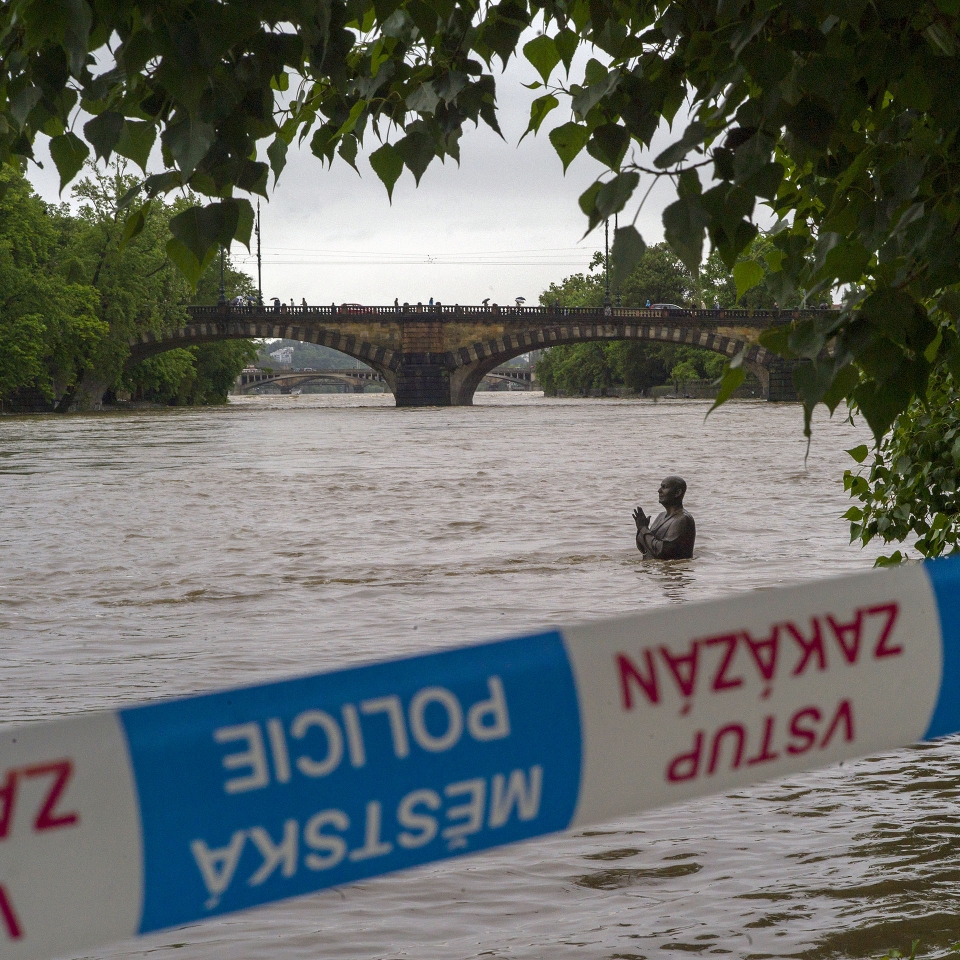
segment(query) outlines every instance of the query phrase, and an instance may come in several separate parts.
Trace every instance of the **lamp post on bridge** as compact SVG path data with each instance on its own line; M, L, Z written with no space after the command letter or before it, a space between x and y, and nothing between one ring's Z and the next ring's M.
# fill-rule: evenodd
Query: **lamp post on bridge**
M219 286L218 305L223 307L226 303L224 281L224 247L221 243L220 250L220 271Z
M622 307L622 300L619 282L619 275L616 293L616 307L618 308ZM615 243L616 241L616 235L618 231L618 214L615 213Z
M604 303L605 313L611 306L609 268L609 222L607 218L605 221L605 257L604 261L605 271L605 294Z
M258 308L263 308L262 287L261 241L260 218L260 204L258 198L257 207L256 232L257 244L257 259L258 281L258 293L257 304Z

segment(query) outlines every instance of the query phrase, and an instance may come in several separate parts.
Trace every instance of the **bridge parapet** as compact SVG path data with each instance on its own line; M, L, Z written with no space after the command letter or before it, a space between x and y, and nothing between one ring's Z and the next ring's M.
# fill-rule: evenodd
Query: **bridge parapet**
M659 309L624 307L596 308L588 307L528 306L416 305L386 306L282 305L278 308L227 304L216 306L190 306L186 309L195 322L234 319L249 319L267 323L288 323L295 318L310 322L322 318L334 318L341 322L377 321L388 324L421 320L457 321L467 317L482 323L500 324L506 320L537 321L590 320L594 322L605 322L635 319L667 319L682 323L729 325L737 321L761 322L764 327L779 324L786 324L799 317L816 311L733 309L706 310L692 309Z

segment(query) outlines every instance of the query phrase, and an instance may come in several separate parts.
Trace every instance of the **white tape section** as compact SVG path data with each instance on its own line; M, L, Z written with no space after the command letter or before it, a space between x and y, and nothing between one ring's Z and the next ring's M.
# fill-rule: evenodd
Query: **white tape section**
M949 560L765 592L323 674L0 732L0 959L38 960L357 880L808 769L960 730L960 561Z

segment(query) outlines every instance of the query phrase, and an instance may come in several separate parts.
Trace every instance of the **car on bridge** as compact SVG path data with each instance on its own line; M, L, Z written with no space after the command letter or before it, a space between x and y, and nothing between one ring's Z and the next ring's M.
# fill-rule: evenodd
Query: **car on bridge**
M671 310L684 311L687 309L678 305L670 303L653 303L649 309L664 310Z
M357 303L342 303L338 309L338 313L355 315L376 314L374 308Z

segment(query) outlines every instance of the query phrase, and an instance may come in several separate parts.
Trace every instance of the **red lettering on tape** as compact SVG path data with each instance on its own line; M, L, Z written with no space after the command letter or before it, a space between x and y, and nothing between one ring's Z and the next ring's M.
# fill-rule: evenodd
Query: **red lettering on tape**
M812 635L809 640L803 635L795 624L789 622L785 624L788 633L800 647L803 655L791 673L795 676L802 674L811 658L815 653L817 658L817 668L820 672L826 669L826 655L823 643L821 626L819 620L815 617L811 617L811 623Z
M876 660L899 656L905 651L894 636L901 607L896 600L854 608L852 614L825 613L810 617L806 630L796 622L783 620L771 624L766 635L753 636L749 630L739 630L687 641L686 653L665 644L644 648L632 658L622 653L615 654L623 709L630 710L642 700L635 695L640 690L650 705L659 705L662 699L670 699L671 683L661 686L659 670L665 665L684 704L681 713L690 711L697 689L698 671L705 670L710 694L737 689L753 681L753 676L744 675L742 666L736 667L737 651L745 646L759 678L766 685L762 692L763 699L771 694L778 670L798 678L810 670L820 672L859 664L861 652L865 661L871 656ZM787 635L798 648L798 657L791 667L789 661ZM831 634L837 647L827 642ZM828 660L828 644L834 652Z
M623 654L618 654L616 659L620 677L623 706L624 710L632 710L633 702L631 691L631 681L637 685L644 693L651 704L659 703L659 695L655 664L650 650L646 649L643 653L646 666L646 676L644 676L630 658Z
M749 747L757 752L746 758L747 766L776 761L784 754L801 755L815 748L824 750L840 735L847 743L855 740L855 729L852 702L846 699L839 702L820 739L821 723L829 714L814 706L804 707L794 713L783 728L773 713L764 717L762 730L749 730L743 723L733 722L722 725L713 732L699 730L694 733L692 750L675 755L666 765L665 778L670 784L694 780L700 776L705 746L707 750L706 776L712 776L721 770L736 770L744 765L744 755Z
M80 820L78 812L57 812L56 807L66 789L73 772L73 765L71 759L62 759L28 767L7 769L4 784L0 788L0 840L5 839L13 829L14 811L20 778L30 778L51 777L48 789L34 817L32 828L36 832L76 825Z
M829 727L820 744L820 749L826 748L839 728L842 720L844 727L844 739L848 742L854 741L854 727L852 711L852 706L849 700L843 700L838 706L836 713L831 722Z
M9 939L13 940L17 940L22 938L24 934L14 910L10 899L4 886L0 883L0 916L6 929Z
M863 609L857 609L855 619L847 624L837 622L832 615L827 614L826 619L847 662L853 665L858 660L863 621Z
M56 814L54 810L71 777L73 769L72 760L64 759L23 769L24 775L28 777L38 777L52 775L53 779L45 799L38 812L34 822L34 830L39 831L74 825L79 822L79 814L75 812Z
M791 738L796 738L800 743L787 743L787 752L794 755L800 755L812 748L816 740L816 730L802 725L801 721L809 717L814 724L818 724L822 718L821 712L818 708L811 706L798 711L791 720L790 729Z
M896 601L872 607L867 610L868 615L876 615L885 614L887 618L881 631L873 654L877 659L890 656L899 656L904 651L901 646L888 647L887 642L892 632L899 613L899 605Z
M704 736L703 732L698 731L695 736L693 749L690 753L677 755L669 764L667 770L667 779L671 782L681 782L694 779L698 776L702 751Z
M12 826L13 814L17 782L16 769L11 769L6 772L6 779L3 787L0 787L0 839L4 839L8 834Z
M740 768L747 735L746 729L740 724L734 723L720 728L714 735L709 764L707 770L708 775L712 775L716 770L720 757L724 737L730 734L735 734L737 738L731 764L732 769Z
M770 636L763 640L754 640L748 632L744 632L743 636L763 680L769 682L773 680L776 670L778 657L780 625L774 625Z
M690 646L690 652L682 655L675 656L664 646L659 646L659 651L667 663L680 691L681 695L688 698L692 696L696 685L699 645L698 641L693 641Z
M738 687L743 684L743 677L731 677L727 675L736 652L739 637L738 633L707 638L702 642L707 646L723 645L724 649L718 668L714 677L711 689L715 692Z

